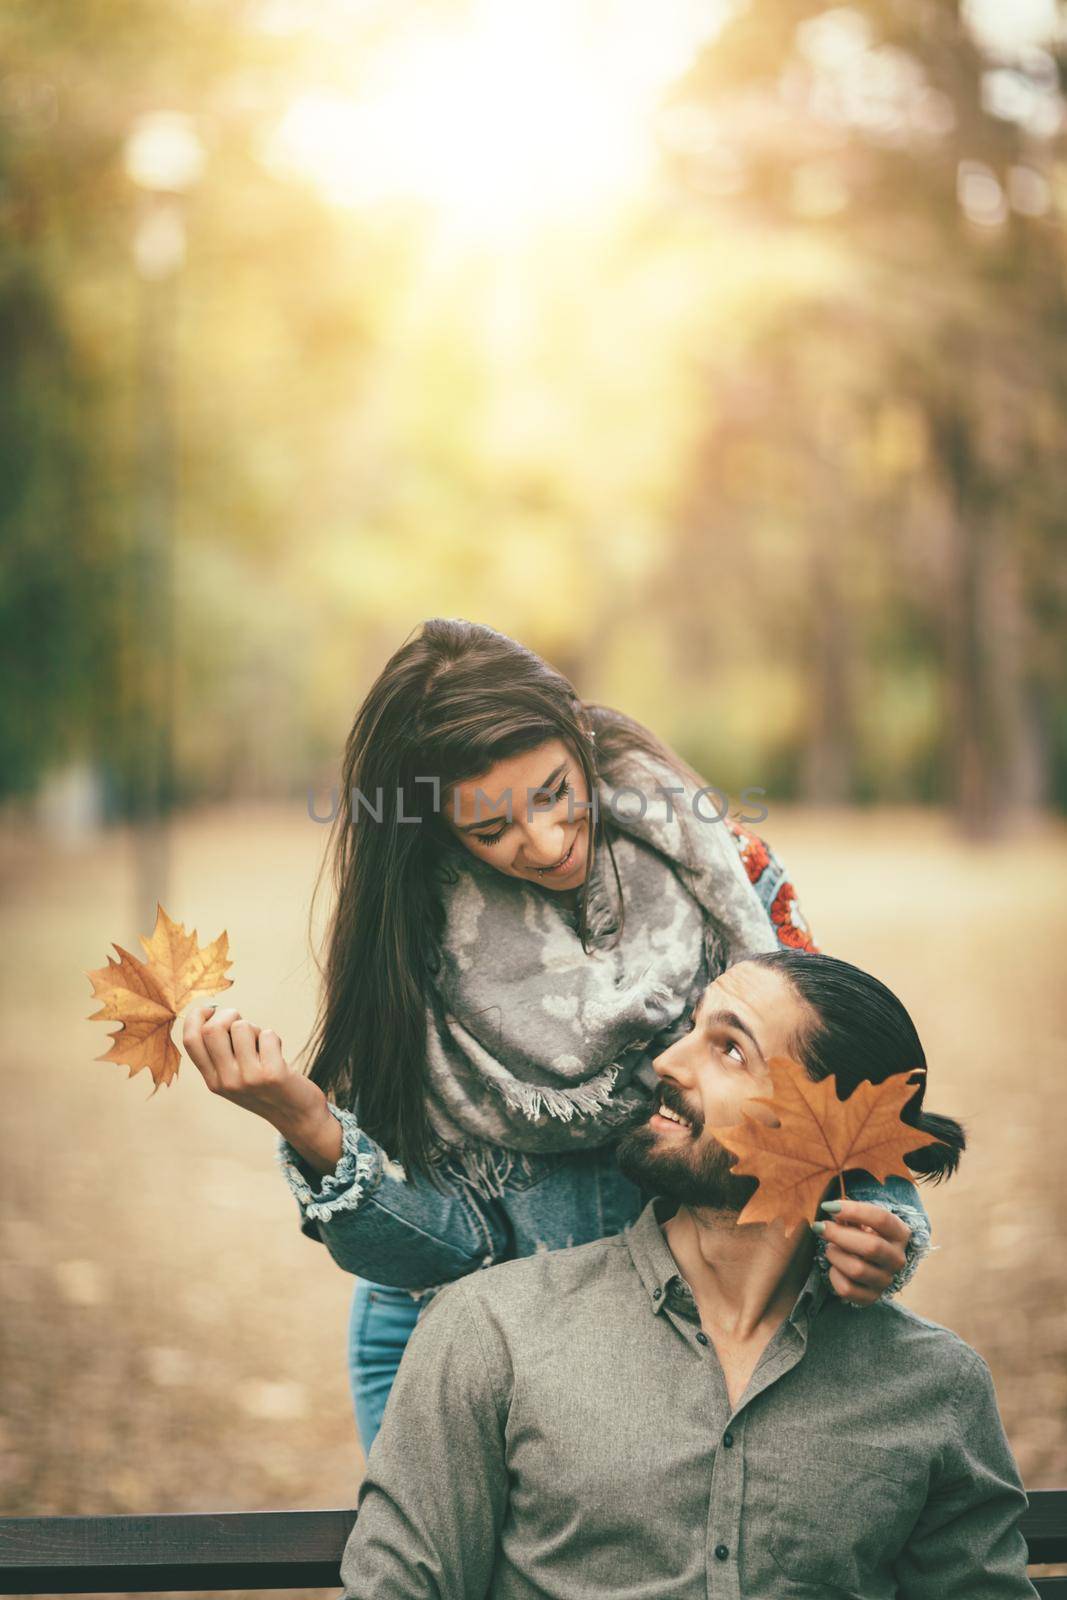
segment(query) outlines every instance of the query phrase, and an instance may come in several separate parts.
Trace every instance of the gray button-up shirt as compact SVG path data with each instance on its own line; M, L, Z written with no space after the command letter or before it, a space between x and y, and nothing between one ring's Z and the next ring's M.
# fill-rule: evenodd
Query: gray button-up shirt
M442 1289L415 1327L373 1448L341 1570L349 1600L706 1600L889 1600L1016 1600L1033 1596L1018 1519L1026 1501L984 1360L954 1333L890 1302L857 1311L835 1298L814 1266L789 1316L770 1339L738 1404L731 1408L721 1367L660 1226L671 1204L657 1200L620 1236L505 1263Z

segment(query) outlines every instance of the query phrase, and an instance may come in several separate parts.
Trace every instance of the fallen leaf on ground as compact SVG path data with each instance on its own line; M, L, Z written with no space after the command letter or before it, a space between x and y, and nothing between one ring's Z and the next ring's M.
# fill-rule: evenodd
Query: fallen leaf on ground
M837 1176L844 1196L844 1173L859 1168L882 1183L889 1174L911 1177L903 1156L937 1141L936 1137L902 1122L900 1112L915 1093L914 1071L896 1074L877 1084L862 1080L846 1100L839 1100L833 1075L813 1082L801 1064L785 1056L769 1059L774 1096L749 1102L770 1107L779 1123L772 1127L744 1111L741 1125L712 1130L719 1143L740 1158L732 1174L757 1178L759 1186L738 1217L738 1223L767 1223L781 1218L788 1236L800 1221L813 1221L829 1183Z
M171 1038L171 1025L195 994L215 994L233 983L224 974L232 964L228 956L228 936L225 931L204 948L198 945L195 931L187 934L183 925L172 920L158 903L156 925L150 938L139 936L148 959L144 962L115 943L120 960L108 956L108 967L85 972L102 1007L88 1019L117 1021L124 1025L112 1035L111 1049L96 1058L130 1066L129 1077L147 1067L157 1087L171 1082L177 1073L181 1055Z

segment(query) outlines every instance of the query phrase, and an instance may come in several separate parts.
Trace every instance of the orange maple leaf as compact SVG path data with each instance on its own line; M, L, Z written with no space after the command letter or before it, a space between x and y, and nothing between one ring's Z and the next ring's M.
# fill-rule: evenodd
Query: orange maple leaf
M157 1087L170 1083L177 1074L181 1055L171 1039L171 1026L179 1013L196 993L215 993L233 984L224 974L232 963L228 957L228 936L225 931L204 948L198 945L195 930L187 935L183 925L174 922L157 902L157 921L151 938L139 937L149 959L145 963L115 943L120 960L108 956L108 967L86 972L102 1008L88 1019L118 1021L124 1025L111 1035L111 1049L95 1059L129 1065L129 1077L147 1066Z
M813 1220L829 1182L839 1176L843 1196L845 1171L861 1169L882 1183L889 1174L911 1176L903 1156L938 1140L935 1136L903 1123L899 1113L915 1093L914 1071L896 1074L877 1084L862 1080L846 1100L839 1100L833 1075L813 1082L799 1063L787 1057L769 1059L774 1096L749 1102L770 1107L779 1122L773 1127L742 1111L742 1124L712 1131L721 1145L742 1159L732 1167L733 1174L755 1177L760 1185L738 1217L738 1223L783 1221L788 1236L799 1222Z

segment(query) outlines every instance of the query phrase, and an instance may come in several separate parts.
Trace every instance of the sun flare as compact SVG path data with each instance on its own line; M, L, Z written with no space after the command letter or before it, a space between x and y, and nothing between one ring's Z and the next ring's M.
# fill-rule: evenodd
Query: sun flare
M376 56L351 94L308 87L294 96L269 142L268 160L309 177L334 204L365 208L404 199L433 208L447 227L467 235L506 239L547 221L608 211L646 185L654 163L656 107L666 86L721 22L727 6L665 0L658 6L590 0L475 0L463 17L409 31Z

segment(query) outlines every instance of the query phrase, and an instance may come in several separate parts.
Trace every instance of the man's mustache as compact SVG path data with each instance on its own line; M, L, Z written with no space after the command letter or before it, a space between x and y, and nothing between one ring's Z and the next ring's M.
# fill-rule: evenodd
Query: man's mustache
M689 1123L693 1134L698 1135L702 1133L704 1128L704 1118L700 1111L689 1106L678 1087L667 1081L661 1081L658 1094L650 1117L663 1105L684 1119Z

